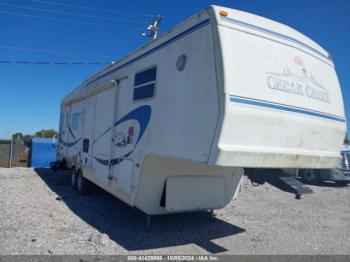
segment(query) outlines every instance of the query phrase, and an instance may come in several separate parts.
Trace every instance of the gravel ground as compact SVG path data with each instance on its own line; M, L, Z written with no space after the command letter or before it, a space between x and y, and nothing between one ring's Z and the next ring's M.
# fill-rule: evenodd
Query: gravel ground
M99 189L89 196L81 196L71 190L69 172L53 173L47 169L37 170L22 168L0 169L0 254L101 254L133 254L137 253L150 254L291 254L350 254L350 187L337 187L330 184L319 186L310 186L315 193L303 196L301 200L295 200L293 194L281 190L267 183L254 188L246 178L244 181L242 191L239 196L226 207L218 211L215 219L211 222L207 212L157 216L152 218L152 228L150 232L145 231L145 215L139 211L131 208Z

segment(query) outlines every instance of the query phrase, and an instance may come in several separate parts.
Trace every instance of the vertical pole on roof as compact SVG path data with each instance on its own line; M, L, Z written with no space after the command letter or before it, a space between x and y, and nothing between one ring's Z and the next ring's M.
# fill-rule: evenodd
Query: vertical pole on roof
M145 37L153 37L151 38L156 39L158 35L159 25L160 27L160 22L162 21L163 17L159 15L158 15L154 17L150 24L147 28L148 33L143 33L142 35Z
M154 19L152 25L152 30L151 32L153 36L153 39L156 39L158 35L158 31L160 23L162 19L163 18L159 15L157 15Z

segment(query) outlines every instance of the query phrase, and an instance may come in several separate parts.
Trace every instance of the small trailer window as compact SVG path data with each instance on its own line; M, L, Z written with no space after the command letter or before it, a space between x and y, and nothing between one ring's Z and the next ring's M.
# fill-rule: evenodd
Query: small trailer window
M72 116L71 124L71 128L74 129L78 129L79 125L79 113L74 113Z
M83 139L83 151L84 153L88 153L89 147L89 139Z
M67 112L65 115L65 124L67 128L69 125L69 115Z
M154 96L154 92L156 80L156 72L157 70L155 66L151 68L138 73L135 75L134 84L133 100L136 101L144 99L153 97Z

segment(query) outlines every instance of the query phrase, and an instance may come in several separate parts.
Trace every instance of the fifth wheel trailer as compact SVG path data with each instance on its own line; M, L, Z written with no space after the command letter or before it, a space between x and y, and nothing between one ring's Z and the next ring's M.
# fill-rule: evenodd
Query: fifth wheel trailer
M136 207L149 215L200 210L211 210L223 208L234 196L245 168L332 168L338 165L340 158L339 152L345 135L346 123L341 92L334 66L330 55L312 40L289 27L262 17L239 11L217 6L209 6L161 36L90 77L62 100L59 134L58 160L77 171L72 176L73 187L78 182L78 190L83 192L86 185L91 182L104 189L128 204Z

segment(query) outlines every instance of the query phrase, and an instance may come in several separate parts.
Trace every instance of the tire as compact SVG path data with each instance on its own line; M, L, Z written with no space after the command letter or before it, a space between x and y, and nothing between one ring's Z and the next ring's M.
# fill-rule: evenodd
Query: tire
M61 160L63 161L58 161L57 164L57 168L61 170L67 170L67 163L65 159Z
M81 195L85 195L89 193L91 188L91 182L84 178L81 172L80 171L77 177L77 190Z
M57 162L55 161L53 162L51 162L50 165L50 169L54 172L58 171L57 170Z
M77 190L77 186L78 174L77 172L73 171L71 177L71 185L73 190Z
M321 181L319 172L317 170L309 169L304 169L306 170L301 170L300 175L305 183L312 184L319 184Z

